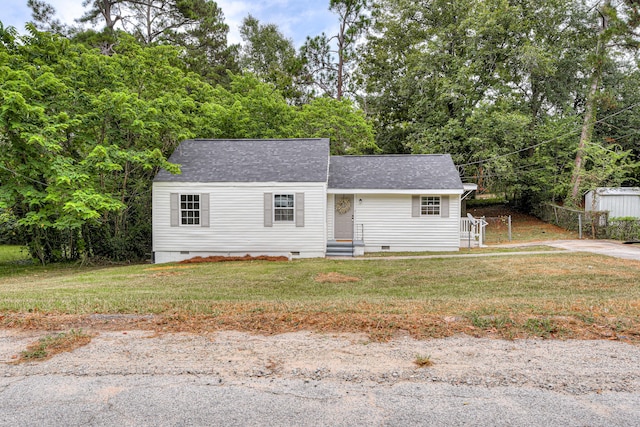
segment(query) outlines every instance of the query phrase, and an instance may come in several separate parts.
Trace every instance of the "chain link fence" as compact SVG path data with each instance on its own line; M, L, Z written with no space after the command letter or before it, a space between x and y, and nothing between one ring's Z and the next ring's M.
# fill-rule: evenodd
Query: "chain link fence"
M538 215L543 221L551 223L568 230L577 231L582 239L583 237L599 239L611 239L627 241L640 241L640 219L636 218L609 218L609 211L586 211L575 209L565 207L551 203L541 205Z

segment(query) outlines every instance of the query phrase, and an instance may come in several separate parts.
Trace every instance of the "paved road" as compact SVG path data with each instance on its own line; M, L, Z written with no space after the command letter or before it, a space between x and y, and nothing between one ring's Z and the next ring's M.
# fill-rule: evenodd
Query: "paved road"
M0 426L192 426L324 426L489 426L640 426L640 395L631 393L607 393L570 396L552 391L514 387L491 388L424 383L400 383L390 386L381 386L298 380L265 379L227 385L215 376L167 375L163 376L85 377L52 375L15 379L5 378L0 381Z

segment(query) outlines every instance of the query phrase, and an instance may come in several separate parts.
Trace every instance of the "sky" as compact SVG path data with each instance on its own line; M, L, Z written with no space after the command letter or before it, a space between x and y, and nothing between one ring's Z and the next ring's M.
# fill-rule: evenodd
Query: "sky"
M250 14L257 18L262 24L272 23L277 24L283 34L294 42L295 47L300 47L305 40L307 36L314 36L324 32L330 35L336 32L338 27L337 17L328 10L329 0L217 0L216 2L225 15L225 21L230 29L228 39L230 44L242 42L239 31L243 18ZM31 13L27 5L27 0L0 0L0 4L4 5L0 10L0 20L5 27L12 26L23 33L25 23L31 19ZM82 0L45 0L50 4L54 6L57 13L56 17L65 23L74 24L74 20L83 14Z

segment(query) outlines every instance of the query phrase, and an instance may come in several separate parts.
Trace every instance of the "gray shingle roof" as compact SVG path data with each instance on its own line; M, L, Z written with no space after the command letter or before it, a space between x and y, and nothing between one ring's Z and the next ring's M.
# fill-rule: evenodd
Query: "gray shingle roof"
M328 173L329 139L246 140L203 140L189 140L182 142L170 157L168 161L181 165L181 174L173 175L162 169L155 177L155 182L326 182Z
M450 155L384 155L362 156L332 156L330 162L329 180L328 187L332 189L378 189L382 190L439 189L463 189L463 185Z

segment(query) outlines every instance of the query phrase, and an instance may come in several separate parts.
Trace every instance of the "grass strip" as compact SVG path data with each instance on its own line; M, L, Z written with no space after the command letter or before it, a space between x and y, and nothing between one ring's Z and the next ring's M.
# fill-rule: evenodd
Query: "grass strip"
M28 346L26 350L22 351L16 363L21 363L29 361L39 361L46 360L58 354L71 351L87 344L91 341L91 336L79 330L72 329L68 332L63 332L53 335L48 335L40 339L36 342Z

